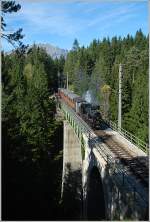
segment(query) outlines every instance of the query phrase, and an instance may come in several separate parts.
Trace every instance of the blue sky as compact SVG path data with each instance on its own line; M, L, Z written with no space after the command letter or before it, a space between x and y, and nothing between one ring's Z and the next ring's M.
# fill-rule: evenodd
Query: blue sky
M148 32L148 0L134 1L122 1L116 0L112 1L108 0L102 1L95 0L91 1L85 0L61 0L54 1L52 0L19 0L15 2L21 3L21 10L16 13L6 14L5 17L7 24L7 31L14 31L21 27L25 36L23 40L24 44L43 43L48 43L66 49L71 49L74 39L77 38L81 46L83 45L88 46L93 39L102 39L103 37L126 36L128 33L134 35L140 27L147 36ZM2 40L2 48L6 51L10 50L11 48L6 42Z

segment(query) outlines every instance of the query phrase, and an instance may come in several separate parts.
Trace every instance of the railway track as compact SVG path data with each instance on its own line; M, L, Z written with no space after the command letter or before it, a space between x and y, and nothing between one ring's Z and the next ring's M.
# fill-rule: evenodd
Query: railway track
M100 129L96 130L93 129L93 132L106 144L109 149L122 164L124 167L126 172L128 172L128 174L135 177L137 181L147 189L148 189L149 179L148 159L148 157L133 155L133 153L131 153L129 149L119 143L115 141L112 135L108 135L105 130L109 128L108 124L107 124L103 121ZM82 120L86 122L87 125L91 128L93 128L91 122L88 121L87 117L82 115L78 115ZM73 109L72 112L74 112Z
M135 176L138 181L146 188L148 188L149 178L148 162L148 158L146 157L142 157L133 155L132 153L119 143L114 140L112 135L108 135L104 130L94 130L95 134L102 140L115 155L125 167L126 171Z
M135 155L132 153L131 153L129 149L114 140L113 135L108 134L105 130L109 128L111 128L103 121L101 124L101 128L97 130L94 130L94 133L100 138L102 142L106 144L112 153L114 153L116 158L124 165L125 169L130 175L135 176L136 180L140 183L146 188L148 188L149 184L149 172L148 161L148 157L143 157ZM91 124L86 117L87 116L82 116L82 117L90 127L92 127Z

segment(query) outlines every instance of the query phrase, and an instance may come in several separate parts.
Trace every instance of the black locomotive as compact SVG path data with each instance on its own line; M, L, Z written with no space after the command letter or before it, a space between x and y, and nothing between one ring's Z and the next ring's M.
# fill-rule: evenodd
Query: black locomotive
M99 113L100 106L93 104L85 102L81 104L81 106L80 113L79 113L86 121L87 122L89 123L92 128L96 129L100 127L101 122L102 118L100 112Z
M101 115L99 111L100 107L99 105L92 104L87 102L81 98L81 97L76 94L75 94L69 90L64 89L60 88L58 90L58 94L59 98L60 98L79 115L89 124L92 128L97 129L99 128L101 123L102 119Z

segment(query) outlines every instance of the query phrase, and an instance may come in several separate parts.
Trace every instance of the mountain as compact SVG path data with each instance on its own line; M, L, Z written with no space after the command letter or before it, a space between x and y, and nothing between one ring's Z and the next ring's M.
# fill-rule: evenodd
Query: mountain
M45 49L48 55L49 54L54 60L57 56L57 58L60 58L61 55L65 57L66 58L68 51L69 50L61 49L60 48L47 43L46 44L38 43L40 44L35 44L38 46Z
M52 45L48 43L45 44L40 43L36 44L36 45L46 50L47 54L49 54L54 60L57 56L57 58L60 58L61 55L65 57L66 59L67 53L70 51L63 49L62 49L58 47ZM4 53L7 55L8 55L12 53L13 53L14 50L12 50ZM34 45L30 45L29 48L30 48Z

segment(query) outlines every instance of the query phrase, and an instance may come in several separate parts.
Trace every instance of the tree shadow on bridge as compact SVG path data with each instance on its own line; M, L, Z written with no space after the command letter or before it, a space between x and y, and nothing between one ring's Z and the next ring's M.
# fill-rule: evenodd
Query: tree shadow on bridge
M110 126L103 120L101 120L100 128L98 129L103 130L105 130L110 128Z
M138 157L133 157L126 159L128 158L120 158L120 163L121 163L131 172L138 181L141 185L148 189L149 185L149 169L148 156L136 156Z
M112 198L113 204L114 202L115 209L113 213L113 217L120 221L120 215L123 215L124 218L132 220L136 220L136 214L139 220L148 220L149 217L148 212L149 207L148 192L149 179L148 156L140 156L134 157L130 156L128 157L116 158L118 159L116 164L112 165L109 162L106 166L105 173L106 174L102 181L108 180L109 176L109 169L111 168L125 170L127 175L125 178L125 174L120 173L120 170L115 171L113 176L110 175L110 179L109 184L113 187L113 191L110 191L114 196L116 200L114 201ZM103 202L102 188L101 178L100 174L98 170L94 169L91 172L89 183L88 200L87 198L88 207L87 212L88 216L88 220L105 220L105 215L103 215L104 204L101 206ZM109 138L113 136L107 135L103 138L105 141ZM119 180L119 184L115 185L115 180ZM147 190L145 193L141 193L142 189ZM118 198L118 188L120 193ZM125 188L126 184L128 186ZM140 193L138 192L140 188Z
M149 215L149 199L148 195L149 181L149 177L148 170L149 172L148 163L148 157L146 156L140 156L136 157L133 157L129 159L120 158L120 162L118 162L119 165L113 168L116 169L114 173L110 175L110 179L109 183L110 187L111 187L110 192L114 195L113 200L114 209L113 216L116 220L120 220L120 216L125 218L125 220L132 220L137 221L137 217L139 221L148 221ZM108 177L109 173L109 169L114 166L108 165L106 166L106 170L108 174L106 174ZM126 172L121 174L120 170L116 170L118 169L122 169Z
M65 172L67 172L64 179L63 194L61 206L62 210L62 216L61 220L81 220L82 214L82 174L81 169L73 170L71 168L71 164L68 163L66 166Z

